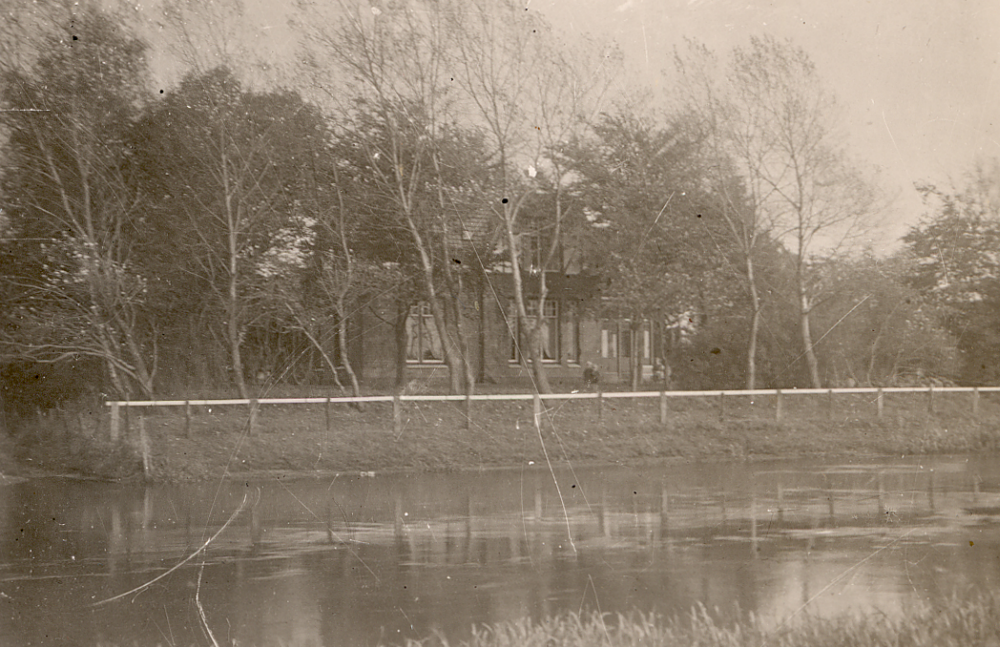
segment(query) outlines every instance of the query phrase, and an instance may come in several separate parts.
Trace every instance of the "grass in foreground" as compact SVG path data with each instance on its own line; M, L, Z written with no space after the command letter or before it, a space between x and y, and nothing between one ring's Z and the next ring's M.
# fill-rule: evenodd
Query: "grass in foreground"
M892 619L881 613L828 619L809 617L796 620L785 626L773 628L752 615L745 620L729 623L715 620L704 607L696 607L687 618L664 619L654 615L634 614L616 617L571 613L535 622L520 620L475 628L471 639L457 644L467 647L649 647L653 646L730 647L870 647L897 646L920 647L995 647L1000 645L1000 600L995 593L975 600L951 600L940 608L925 604L900 619ZM450 645L444 636L433 636L423 640L407 642L408 647Z

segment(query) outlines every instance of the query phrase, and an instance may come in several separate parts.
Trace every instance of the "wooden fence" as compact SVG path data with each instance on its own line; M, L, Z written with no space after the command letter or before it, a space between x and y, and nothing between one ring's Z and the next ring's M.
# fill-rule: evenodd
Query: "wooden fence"
M253 432L258 410L262 405L324 405L327 430L331 425L331 406L341 404L392 403L393 427L398 435L402 424L402 405L406 402L464 402L466 426L471 423L473 415L473 403L487 401L532 401L536 424L542 414L542 401L575 400L596 400L599 421L604 419L604 400L658 398L660 423L666 425L669 415L669 400L681 398L715 399L720 419L726 419L727 399L752 397L769 397L774 401L773 414L776 420L783 419L785 399L804 396L825 396L832 412L834 397L841 394L869 395L873 397L876 418L884 415L884 395L894 393L926 394L927 411L934 414L937 394L952 393L967 393L972 397L969 406L973 415L978 415L980 394L1000 391L1000 386L966 387L893 387L877 388L863 387L820 389L786 389L677 391L605 392L534 393L455 395L381 395L350 397L323 397L132 401L110 401L106 403L110 410L110 435L113 441L119 438L123 410L130 408L160 408L183 407L185 419L185 436L190 434L192 407L239 406L248 407L249 427Z

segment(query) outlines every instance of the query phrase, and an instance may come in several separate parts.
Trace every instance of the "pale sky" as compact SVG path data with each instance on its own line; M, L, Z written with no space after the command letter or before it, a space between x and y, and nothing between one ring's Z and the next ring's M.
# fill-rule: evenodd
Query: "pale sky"
M750 36L768 34L793 41L810 53L823 79L845 107L854 155L882 170L887 191L899 194L894 213L888 217L889 239L897 238L920 219L921 203L912 186L915 181L931 181L941 186L958 183L978 158L1000 157L1000 0L525 0L528 8L539 12L567 34L611 35L625 50L627 63L636 70L641 83L652 85L667 83L674 47L683 48L685 37L701 41L722 57L734 46L747 44Z
M612 37L621 46L634 76L622 82L669 90L674 47L682 48L686 37L702 42L722 57L735 45L745 45L751 35L770 35L795 42L810 54L821 76L845 108L851 151L864 162L881 170L886 193L898 196L877 249L886 249L920 219L923 208L912 183L926 180L943 187L959 184L978 158L1000 158L1000 0L521 0L529 11L537 11L570 39L579 34ZM276 60L286 56L294 37L286 25L284 4L273 0L245 0L253 22L261 26L256 51Z

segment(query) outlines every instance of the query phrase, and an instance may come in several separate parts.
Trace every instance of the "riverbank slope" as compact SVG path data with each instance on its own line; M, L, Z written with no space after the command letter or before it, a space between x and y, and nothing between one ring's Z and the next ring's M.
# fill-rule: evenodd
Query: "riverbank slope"
M838 396L836 401L825 398L788 398L778 421L773 403L761 398L731 397L722 411L712 398L671 401L665 424L661 423L658 398L641 400L606 399L600 408L594 400L551 401L544 407L536 429L532 401L476 402L469 419L462 403L410 402L403 405L398 425L394 423L391 403L368 403L362 411L347 405L262 405L251 426L247 407L199 407L189 419L178 409L134 411L123 421L119 442L109 440L107 411L64 411L21 422L10 451L21 467L105 478L143 477L155 481L195 480L279 472L298 475L353 471L476 469L548 462L632 462L673 457L691 460L784 458L833 455L862 456L958 453L1000 450L1000 404L984 397L975 414L959 393L940 397L932 412L918 395L893 394L879 416L869 396Z

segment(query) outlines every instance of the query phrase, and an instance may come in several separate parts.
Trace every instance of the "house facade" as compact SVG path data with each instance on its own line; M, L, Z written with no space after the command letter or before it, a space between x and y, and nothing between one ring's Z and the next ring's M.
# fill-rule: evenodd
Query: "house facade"
M547 272L546 277L547 297L539 304L540 274L527 272L522 277L529 320L541 318L540 351L549 381L575 388L583 382L583 370L589 362L598 367L602 383L630 382L636 356L643 381L662 380L656 358L665 358L665 331L649 321L633 327L630 321L600 319L601 284L598 277L584 273ZM385 387L400 381L421 383L447 380L448 374L442 344L429 306L423 302L400 304L390 298L373 301L357 314L352 324L352 364L363 381ZM477 381L486 384L516 383L529 380L526 331L519 330L515 313L513 279L509 272L486 272L480 284L468 288L461 303L462 328Z

